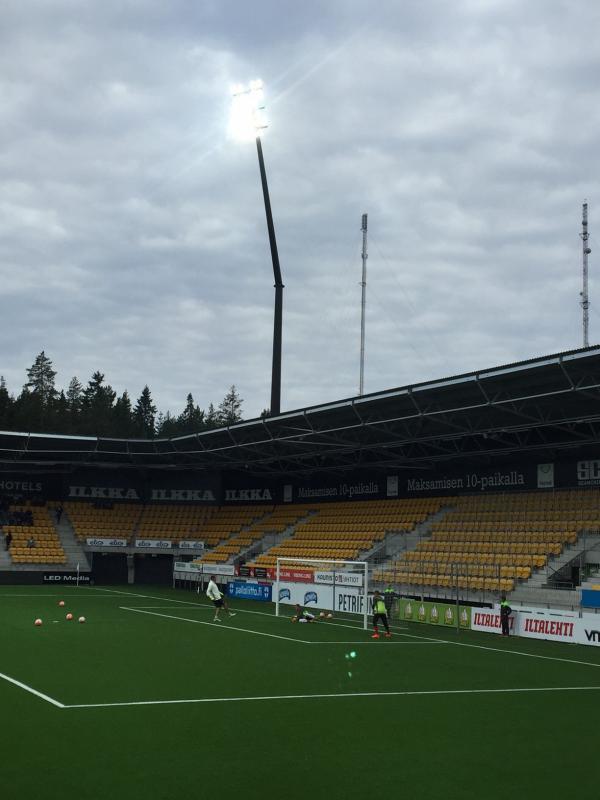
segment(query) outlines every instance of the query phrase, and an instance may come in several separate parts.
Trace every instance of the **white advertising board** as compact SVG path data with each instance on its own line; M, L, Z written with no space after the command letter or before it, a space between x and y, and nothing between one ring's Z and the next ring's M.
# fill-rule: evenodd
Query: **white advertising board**
M203 564L202 569L204 574L213 574L223 576L231 576L235 575L235 568L233 565L211 564Z
M93 547L127 547L128 543L128 539L116 538L87 538L86 541L87 545Z
M318 584L333 584L335 575L335 585L350 586L362 587L364 580L364 576L360 573L354 573L327 571L316 571L314 574L314 582Z
M195 564L192 562L174 562L174 572L189 572L202 573L202 564Z
M579 644L600 647L600 615L584 615L582 618L577 620L575 626L575 641Z
M519 609L517 613L517 635L527 638L547 639L554 641L575 642L575 627L578 617L577 613L548 609Z
M364 614L364 596L360 587L341 587L323 584L291 582L279 582L279 604L292 605L298 604L306 608L330 609L336 612ZM368 597L368 613L372 613L372 596Z
M168 550L172 549L172 542L169 540L139 539L136 539L135 544L136 548L144 548L164 550Z
M206 544L202 541L185 540L181 540L179 543L179 549L184 550L203 550Z
M471 629L490 633L501 634L501 623L499 609L479 609L473 608L471 616ZM509 619L509 629L511 634L516 635L516 618L514 614Z
M514 609L510 617L510 633L524 638L532 638L574 643L591 646L600 646L600 615L589 614L579 617L578 612L554 609L520 608ZM493 633L501 633L499 605L492 609L473 609L471 617L471 629Z

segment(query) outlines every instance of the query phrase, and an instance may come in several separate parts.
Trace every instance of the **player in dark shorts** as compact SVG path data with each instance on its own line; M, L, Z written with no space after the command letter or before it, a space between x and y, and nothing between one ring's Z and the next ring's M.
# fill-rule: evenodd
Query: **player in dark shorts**
M391 635L389 627L386 605L381 595L378 591L375 591L373 597L373 621L374 633L371 638L376 639L380 639L379 630L379 623L383 624L386 630L385 637L390 639Z
M206 592L207 597L212 601L215 608L215 614L214 621L220 621L219 613L223 607L229 616L234 616L235 612L230 611L216 583L215 576L211 574L209 583Z

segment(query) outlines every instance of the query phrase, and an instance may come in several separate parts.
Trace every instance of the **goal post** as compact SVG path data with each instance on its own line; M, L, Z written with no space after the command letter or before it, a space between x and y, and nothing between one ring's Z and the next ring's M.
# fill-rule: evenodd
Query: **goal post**
M280 616L282 607L298 604L305 607L335 614L339 612L354 614L360 617L365 631L368 626L368 598L369 566L367 562L344 560L292 557L278 557L276 563L275 580L273 590L276 616Z

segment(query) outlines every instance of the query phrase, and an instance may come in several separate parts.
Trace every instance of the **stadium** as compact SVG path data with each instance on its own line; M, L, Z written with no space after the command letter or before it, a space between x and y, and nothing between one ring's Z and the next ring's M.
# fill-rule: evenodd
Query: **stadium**
M2 357L0 373L0 690L4 796L15 800L205 800L389 800L597 800L598 703L600 696L600 347L589 333L597 312L588 261L600 170L599 57L590 45L600 33L600 14L584 3L418 2L247 3L32 0L3 4L0 57L0 249ZM23 358L38 354L22 382Z
M600 347L589 347L252 420L176 439L132 440L3 432L0 436L3 549L0 560L3 653L0 685L3 707L13 720L5 748L7 779L16 796L30 797L42 780L50 798L77 773L77 794L85 798L113 792L117 774L119 797L175 797L206 787L226 798L240 791L253 798L281 792L287 797L361 796L371 789L413 797L477 797L548 796L572 790L580 797L594 797L596 781L589 766L595 747L595 701L600 690L600 490L599 423ZM391 636L372 639L373 591L385 598ZM205 588L212 575L235 615L216 618ZM500 636L500 600L504 595L511 609L509 636ZM291 625L298 603L318 624ZM509 769L497 751L509 743Z

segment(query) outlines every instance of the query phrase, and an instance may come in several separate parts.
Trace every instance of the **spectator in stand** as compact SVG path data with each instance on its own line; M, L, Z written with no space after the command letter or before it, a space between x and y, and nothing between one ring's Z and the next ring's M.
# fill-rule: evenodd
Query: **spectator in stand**
M34 548L36 545L35 539L32 537L30 537L27 541L27 547L30 548Z
M5 536L5 540L6 548L7 552L10 548L10 545L12 541L12 534L9 530Z
M56 509L56 520L57 524L59 524L63 513L63 509L62 505L59 505Z

